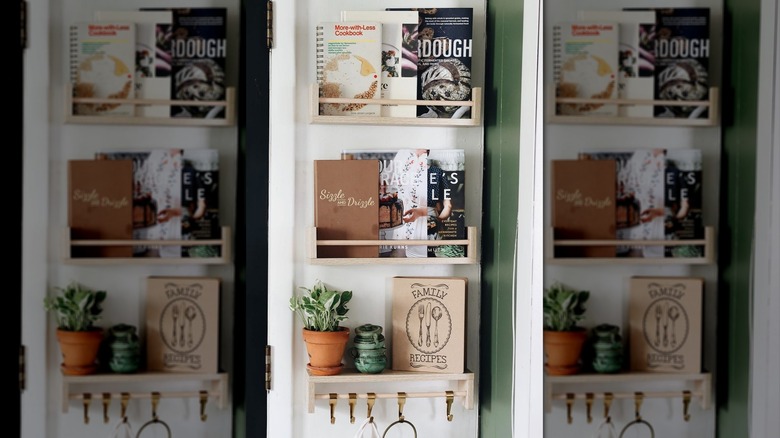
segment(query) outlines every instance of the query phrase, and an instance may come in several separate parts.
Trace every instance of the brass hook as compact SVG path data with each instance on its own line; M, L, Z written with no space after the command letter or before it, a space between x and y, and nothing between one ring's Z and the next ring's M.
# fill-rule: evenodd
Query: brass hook
M684 421L688 422L689 421L691 416L689 413L689 408L692 396L692 392L688 390L684 390L686 391L683 391L683 407Z
M572 408L574 401L575 395L572 393L568 393L566 394L567 416L567 424L572 424L573 420L572 413Z
M592 393L586 393L586 414L587 422L588 424L592 423L592 406L594 399L594 394Z
M157 413L157 409L160 399L160 393L158 392L152 392L151 396L152 412L152 416L153 420L157 420L158 418Z
M367 393L367 418L370 418L369 422L373 422L372 412L374 404L375 404L376 394L374 393Z
M102 395L103 413L103 419L105 424L109 423L109 418L108 413L109 407L111 400L111 394L109 393L103 393Z
M200 399L200 418L202 422L205 422L207 418L207 414L205 412L206 405L208 400L208 392L204 390L199 391Z
M356 393L349 393L349 409L350 423L353 424L355 423L354 408L355 408L356 400L357 396Z
M608 393L604 393L604 419L605 417L607 423L611 422L610 411L611 406L614 396L611 392L606 392Z
M337 394L335 393L331 393L329 394L330 416L330 422L331 424L335 424L335 408L337 401Z
M453 419L453 415L451 414L451 410L454 399L454 392L452 391L446 391L446 398L447 420L451 422Z
M641 420L641 417L640 412L642 403L644 398L644 394L641 392L635 392L635 419L637 420Z
M406 400L406 393L404 392L398 392L398 421L403 422L405 417L404 418L403 411Z
M89 423L89 408L91 401L91 394L89 393L84 393L82 397L83 406L84 410L84 423L87 424Z
M120 401L121 409L121 417L123 422L127 422L127 417L126 413L128 404L130 398L130 394L126 392L122 392L124 393L121 393L121 403Z

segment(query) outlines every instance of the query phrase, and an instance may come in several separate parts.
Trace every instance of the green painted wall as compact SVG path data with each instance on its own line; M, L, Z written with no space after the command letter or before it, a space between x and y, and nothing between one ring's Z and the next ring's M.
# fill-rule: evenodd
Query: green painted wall
M485 181L483 197L482 266L481 364L480 383L480 437L511 437L511 419L513 358L512 321L512 293L514 281L514 261L518 190L521 52L523 7L520 0L497 0L487 2L487 42L485 99Z
M718 438L748 437L749 365L749 323L750 286L752 241L754 221L756 183L755 178L758 70L760 26L760 0L725 0L724 82L731 88L723 96L733 96L731 100L725 99L723 103L723 138L721 191L726 197L725 207L721 212L719 252L720 256L721 282L719 292L718 339L728 339L727 345L719 345L717 370Z

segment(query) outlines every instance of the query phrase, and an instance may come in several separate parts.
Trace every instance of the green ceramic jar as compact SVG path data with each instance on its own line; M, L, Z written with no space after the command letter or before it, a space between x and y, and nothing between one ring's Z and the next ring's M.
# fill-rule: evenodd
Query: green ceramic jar
M109 361L109 366L111 370L117 373L133 373L139 370L141 357L140 352L140 343L134 326L125 324L119 324L109 328L109 344L111 352L111 357Z
M623 362L623 349L621 336L619 335L620 327L608 324L601 324L593 329L594 341L593 343L594 357L592 364L595 371L601 373L615 373L622 370Z

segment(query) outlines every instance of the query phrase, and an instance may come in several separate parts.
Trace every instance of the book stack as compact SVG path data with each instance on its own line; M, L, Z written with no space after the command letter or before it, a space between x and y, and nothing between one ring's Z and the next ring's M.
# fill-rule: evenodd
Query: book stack
M320 98L419 100L426 101L467 101L471 99L471 73L473 8L389 9L383 11L342 11L342 22L321 22L316 28L316 75ZM457 105L417 105L326 102L319 105L319 115L448 118L470 118L470 107Z

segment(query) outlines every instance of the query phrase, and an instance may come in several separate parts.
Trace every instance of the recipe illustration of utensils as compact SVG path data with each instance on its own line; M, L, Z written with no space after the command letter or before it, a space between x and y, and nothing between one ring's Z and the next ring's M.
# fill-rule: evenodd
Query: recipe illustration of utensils
M420 305L418 308L418 313L420 321L419 330L418 342L418 346L421 347L423 342L423 321L425 317L425 310L424 306Z
M431 342L430 330L431 324L431 303L427 303L426 306L426 340L426 346L430 348Z
M433 307L431 317L436 321L435 325L434 336L434 346L437 347L439 346L438 325L438 321L442 318L443 314L439 306Z
M172 346L175 347L177 346L177 323L179 316L179 309L178 305L174 304L172 307L173 330L172 341Z

